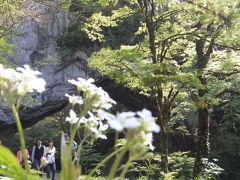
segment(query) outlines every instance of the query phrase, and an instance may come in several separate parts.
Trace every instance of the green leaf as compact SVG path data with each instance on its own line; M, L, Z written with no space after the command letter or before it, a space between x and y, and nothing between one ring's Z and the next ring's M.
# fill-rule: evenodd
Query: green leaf
M21 179L36 180L41 179L37 176L35 176L26 174L25 170L20 166L16 158L12 152L7 148L1 145L0 146L0 174L2 174L5 176L15 179L19 180Z

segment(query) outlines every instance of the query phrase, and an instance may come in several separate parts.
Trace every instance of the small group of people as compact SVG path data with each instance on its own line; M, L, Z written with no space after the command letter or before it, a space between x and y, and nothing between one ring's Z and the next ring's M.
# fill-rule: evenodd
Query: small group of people
M29 152L26 148L26 154L28 158L31 161L32 167L33 168L37 170L39 170L41 169L46 171L47 173L47 178L50 178L50 174L52 171L52 178L50 179L54 180L55 179L56 167L55 157L56 149L53 144L53 140L51 139L48 140L48 144L49 145L45 146L42 144L42 140L39 138L36 139L36 144L33 146L31 154L31 158ZM21 166L22 165L24 168L24 160L20 149L17 153L17 158Z

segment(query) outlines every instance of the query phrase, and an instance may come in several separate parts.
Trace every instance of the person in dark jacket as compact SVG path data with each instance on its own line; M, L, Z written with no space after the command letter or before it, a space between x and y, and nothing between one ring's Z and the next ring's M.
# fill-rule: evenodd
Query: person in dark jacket
M42 142L40 138L37 138L36 140L36 144L33 146L32 151L31 157L32 163L33 168L37 170L40 168L41 159L43 155L45 147L42 144Z

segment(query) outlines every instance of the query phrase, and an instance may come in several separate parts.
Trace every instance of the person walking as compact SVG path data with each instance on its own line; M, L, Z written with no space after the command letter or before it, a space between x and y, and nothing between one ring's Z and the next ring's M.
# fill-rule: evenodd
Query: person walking
M51 180L54 180L56 171L56 167L55 158L56 149L53 144L53 140L51 139L49 139L48 142L48 146L45 148L43 156L46 157L48 163L46 168L47 174L47 178L50 178L50 173L52 170L52 176Z
M17 158L20 165L24 168L25 164L24 165L24 160L23 155L21 151L21 149L19 146L19 150L17 152ZM28 149L25 149L25 152L26 154L28 160L30 156L29 157L29 153Z
M44 152L45 146L42 145L42 142L40 138L37 138L36 140L36 144L33 146L32 151L31 157L32 163L33 168L37 170L39 170L42 156L43 156Z

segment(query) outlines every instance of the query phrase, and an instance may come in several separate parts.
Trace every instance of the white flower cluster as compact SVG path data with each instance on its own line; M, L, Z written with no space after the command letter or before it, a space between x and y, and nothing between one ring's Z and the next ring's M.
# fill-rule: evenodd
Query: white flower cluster
M144 109L141 111L136 112L138 113L132 112L124 112L116 115L116 117L109 119L108 120L110 127L118 131L122 131L124 129L129 129L142 128L140 129L146 132L154 132L158 133L160 131L160 127L156 124L155 119L156 118L152 117L152 113L148 110Z
M78 78L77 80L69 80L68 82L76 86L78 91L79 91L83 92L84 96L84 100L81 96L73 95L66 94L65 96L69 98L69 101L73 106L77 104L82 105L82 104L87 102L88 100L86 99L90 99L91 101L92 112L88 111L87 115L83 117L79 118L72 108L70 111L69 116L65 120L72 124L84 124L86 128L87 127L94 133L97 138L107 139L107 137L102 133L108 129L108 124L104 124L102 120L106 119L103 117L98 116L98 112L100 111L105 112L104 110L110 109L112 106L112 104L116 104L116 102L110 98L108 94L101 88L97 87L93 84L94 80L91 78L87 80L86 80L82 78Z
M28 92L33 92L34 90L40 93L44 91L46 83L44 79L36 77L41 74L39 71L35 71L30 69L29 65L24 65L24 68L20 67L15 70L11 68L4 68L2 64L0 64L0 91L1 95L5 96L5 93L16 93L16 95L23 96Z
M111 108L113 104L116 104L116 102L110 98L108 94L101 88L97 87L93 84L94 80L90 78L90 79L86 80L82 78L78 78L77 80L69 80L69 84L70 83L76 86L79 92L83 92L84 96L83 95L84 99L80 96L65 94L69 99L69 101L73 106L77 104L82 105L87 99L91 99L92 107L92 112L88 111L87 117L83 117L79 118L72 108L70 111L70 115L65 119L72 124L83 124L87 127L98 137L104 139L108 138L102 133L108 129L108 125L113 129L117 130L115 131L133 130L144 140L144 144L153 150L152 141L152 131L157 133L160 131L160 127L156 124L155 119L150 111L145 109L141 111L135 112L128 112L118 113L116 116L105 111ZM107 120L108 124L104 124L102 120Z
M92 83L94 83L94 79L90 78L91 79L86 80L82 78L78 78L77 81L72 79L73 80L69 80L68 82L76 86L78 91L80 91L84 92L89 99L94 99L93 106L96 109L110 109L112 106L112 104L116 104L116 102L109 97L108 93L106 93L101 87L97 87Z
M65 96L69 98L69 102L74 106L74 105L79 104L79 105L83 104L83 100L81 96L72 95L72 96L68 94L65 94Z
M144 140L144 144L149 147L149 149L153 150L154 148L152 144L153 137L152 136L152 132L158 133L160 131L160 127L156 124L155 119L156 118L152 117L152 113L148 110L144 109L142 111L134 112L125 112L118 114L114 117L109 118L108 121L110 127L118 131L123 131L124 129L131 130L139 130L134 132L139 133L139 137L140 137Z

